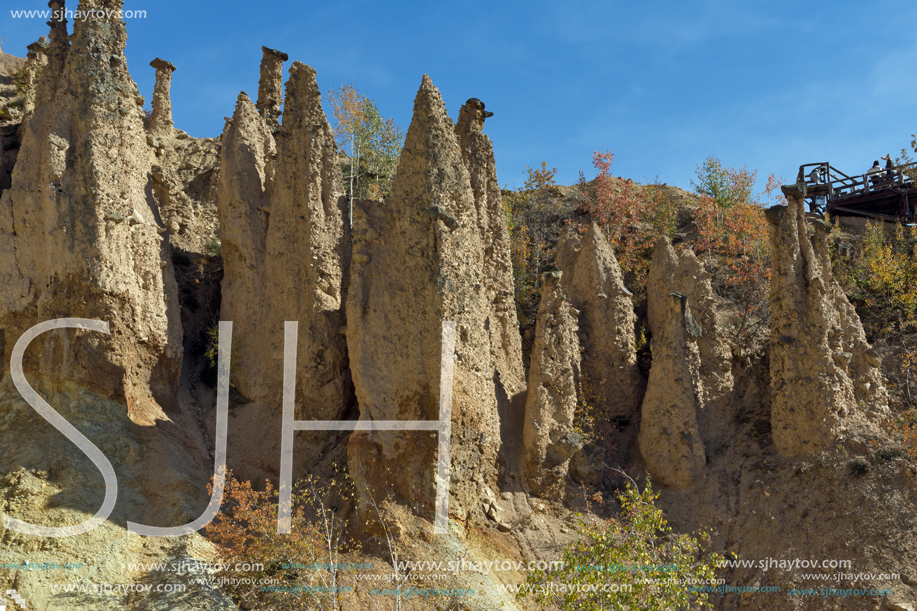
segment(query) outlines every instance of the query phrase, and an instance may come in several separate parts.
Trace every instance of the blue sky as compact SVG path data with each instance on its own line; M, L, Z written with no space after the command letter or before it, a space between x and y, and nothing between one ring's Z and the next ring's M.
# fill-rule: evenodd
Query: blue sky
M917 62L917 38L912 35L917 9L915 2L740 2L731 1L508 3L352 2L177 2L170 0L129 0L124 9L147 10L147 18L128 20L127 60L143 96L151 99L154 71L147 63L157 55L176 64L172 90L175 124L195 136L218 136L240 90L256 98L261 45L277 48L316 69L323 92L349 81L375 101L381 113L407 129L421 75L427 72L440 90L453 120L465 99L478 96L495 115L484 128L494 143L500 183L521 186L527 166L557 166L560 184L574 184L581 168L591 179L593 150L614 152L613 174L641 181L655 179L689 189L697 165L712 154L728 165L758 169L759 189L771 171L791 181L801 163L828 161L848 174L864 172L880 155L899 153L917 130L917 79L911 74ZM10 10L45 9L45 1L7 0L0 15L0 33L4 51L24 56L26 45L48 31L44 19L12 19Z

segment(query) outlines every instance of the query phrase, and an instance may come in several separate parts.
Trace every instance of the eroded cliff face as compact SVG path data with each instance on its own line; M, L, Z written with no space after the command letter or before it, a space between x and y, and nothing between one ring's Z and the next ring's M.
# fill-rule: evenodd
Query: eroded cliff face
M191 138L184 131L173 129L158 135L147 134L147 143L152 149L153 157L147 193L155 200L160 222L168 233L173 252L191 253L208 256L212 256L219 252L217 197L219 185L220 138Z
M774 444L781 453L791 455L823 450L841 439L859 434L873 437L878 425L889 418L887 394L877 358L868 343L859 318L832 274L829 248L826 238L830 225L817 219L807 219L804 214L804 192L794 185L782 188L789 205L772 207L766 212L771 225L773 267L771 285L771 351L772 425Z
M50 59L37 86L37 108L26 129L11 188L0 201L0 258L6 289L0 298L0 317L8 338L15 338L35 323L66 315L110 321L111 336L62 330L40 337L27 354L26 370L76 382L109 397L126 401L138 422L151 423L163 415L158 406L172 404L177 387L182 354L176 287L168 252L145 194L150 159L142 124L142 99L129 75L123 53L126 36L122 21L92 19L76 21L69 51L59 22L52 27ZM85 9L121 7L119 2L83 2ZM7 358L13 342L6 342Z
M457 322L452 417L452 476L450 513L464 519L472 508L480 512L477 491L481 485L496 483L500 429L491 338L487 323L493 308L486 289L484 253L474 195L453 124L434 85L425 75L414 104L414 113L393 184L393 193L387 206L365 203L354 208L354 243L347 308L347 336L352 372L362 420L439 420L442 323L449 320ZM407 502L433 508L436 455L436 434L396 431L352 434L348 449L351 474L378 494L390 491Z
M79 577L96 582L129 582L134 578L121 562L139 561L141 556L125 529L125 521L154 526L181 526L198 517L206 505L206 481L213 467L195 414L181 398L182 332L169 243L148 190L151 153L143 127L143 102L129 74L123 53L126 37L124 24L117 16L121 2L86 0L79 7L81 14L100 9L92 19L77 19L68 40L65 21L52 22L48 60L35 87L34 112L25 127L21 150L13 172L11 187L0 200L0 267L5 288L0 295L0 339L8 368L12 349L23 332L37 324L59 318L84 318L108 322L110 333L68 329L49 330L32 341L23 361L26 379L58 413L88 436L112 464L118 481L117 503L108 520L94 531L75 537L51 540L5 530L4 561L15 562L32 558L63 563L78 558L105 558ZM0 473L0 502L4 513L33 524L57 527L82 523L99 509L108 487L94 464L25 402L5 371L0 386ZM36 609L63 608L44 583L20 571L14 583ZM86 609L105 602L89 595L76 603ZM167 554L170 543L151 544L149 550ZM62 9L63 3L51 2L51 9ZM202 540L196 536L187 541L192 546Z
M34 84L35 70L39 64L37 54L30 49L34 44L30 45L29 58L27 59L0 52L0 197L11 185L11 176L21 144L22 125L30 109L32 96L27 96L24 100L12 76L24 69L28 71L29 91L34 92Z
M78 543L37 547L34 539L7 534L4 561L67 561L74 553L126 558L138 553L120 525L127 520L164 526L186 523L202 512L209 469L205 400L193 414L178 383L182 337L173 261L224 263L221 319L234 322L229 463L240 478L258 481L278 475L284 321L299 321L295 415L300 420L346 420L380 421L439 420L443 321L457 322L451 420L450 536L429 545L474 547L470 532L494 521L511 556L548 557L568 533L547 519L567 515L571 478L591 493L603 489L601 461L590 462L573 420L584 382L617 426L640 426L639 450L673 521L685 530L714 525L716 546L760 558L823 550L828 558L857 553L864 570L889 571L888 558L903 558L912 566L917 547L900 523L910 520L915 495L914 470L899 458L876 464L874 479L851 480L848 450L862 460L894 442L881 430L888 414L883 378L854 311L832 278L824 225L804 218L799 190L785 189L791 207L773 209L772 344L766 359L736 362L707 273L690 250L677 252L667 240L657 244L647 290L653 361L648 386L636 367L633 306L611 247L597 225L563 231L553 271L546 273L526 384L513 292L510 245L483 102L469 98L454 126L433 83L424 76L389 203L355 202L352 242L334 140L312 68L295 61L281 97L284 54L265 47L257 105L242 93L221 139L193 139L173 126L169 90L173 64L158 59L152 122L144 132L142 103L124 62L124 25L116 20L77 21L69 39L64 21L52 23L50 43L30 49L43 68L28 110L21 155L0 205L0 264L6 288L0 297L0 344L8 357L19 334L37 322L66 315L110 321L112 335L56 330L36 340L25 361L28 378L68 420L93 430L97 444L114 463L123 493L111 520ZM0 381L0 507L11 516L51 525L76 524L97 508L105 490L94 466L74 447L59 448L59 435L18 396L7 373ZM347 460L364 505L390 496L400 503L387 516L414 514L393 525L400 533L427 527L436 494L437 434L427 431L296 434L294 476L327 472L332 461ZM17 583L42 610L59 604L38 580L21 571ZM103 562L91 574L97 582L129 582L137 576ZM771 574L752 571L731 576L740 584L770 583ZM134 608L182 608L180 602L131 599ZM143 553L165 557L178 549L148 541ZM120 9L118 1L88 0L80 8ZM753 608L745 598L725 601L724 608ZM868 544L852 552L848 544L869 531ZM625 442L619 458L630 462L637 454ZM233 607L216 592L212 607Z
M150 115L145 118L146 140L152 154L151 180L147 183L147 196L155 202L157 221L169 233L169 241L179 261L189 260L190 253L209 258L219 252L217 208L216 203L219 179L220 138L192 138L185 132L174 127L170 94L172 74L177 68L170 62L157 58L149 64L157 70ZM188 302L187 296L182 294L183 302Z

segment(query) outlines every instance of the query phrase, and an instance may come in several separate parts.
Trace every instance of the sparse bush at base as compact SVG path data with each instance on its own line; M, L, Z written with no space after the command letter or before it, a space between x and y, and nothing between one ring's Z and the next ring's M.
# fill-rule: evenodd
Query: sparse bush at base
M590 611L609 610L650 610L667 611L687 608L712 607L706 592L692 590L692 584L703 586L715 579L715 568L726 559L719 553L705 553L710 539L705 531L689 535L675 535L655 502L659 495L653 492L648 476L643 492L629 476L626 490L617 496L622 506L619 517L591 523L581 522L578 540L563 551L564 568L554 571L537 570L529 575L528 583L538 586L532 593L539 602L551 603L564 610ZM562 592L559 584L579 584L577 591Z

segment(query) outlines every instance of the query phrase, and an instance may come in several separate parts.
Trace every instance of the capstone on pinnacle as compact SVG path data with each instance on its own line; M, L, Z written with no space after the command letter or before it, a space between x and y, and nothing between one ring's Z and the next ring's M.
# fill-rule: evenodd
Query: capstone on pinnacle
M263 56L261 64L258 97L256 105L259 112L272 128L278 128L281 114L280 107L283 101L283 75L282 70L284 61L288 61L288 55L280 51L262 46Z
M172 72L177 69L173 64L157 57L149 65L157 70L152 103L152 112L150 126L150 131L156 133L170 132L174 126L172 118L172 109L170 97L170 91Z

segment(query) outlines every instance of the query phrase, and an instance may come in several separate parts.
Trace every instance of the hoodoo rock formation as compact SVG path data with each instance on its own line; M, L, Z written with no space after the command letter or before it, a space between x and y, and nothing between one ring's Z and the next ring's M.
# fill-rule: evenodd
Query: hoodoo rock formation
M880 421L889 417L887 396L878 358L869 345L859 318L832 274L830 253L826 238L830 226L819 219L806 218L804 214L804 186L791 185L782 187L789 206L774 206L766 211L771 225L772 262L771 297L771 347L772 427L774 444L781 453L791 455L822 450L839 440L858 432L866 433Z
M573 429L574 415L577 404L577 388L580 372L580 356L577 321L581 313L571 306L564 293L561 271L550 271L543 274L544 282L542 295L536 322L536 330L531 360L523 437L526 453L526 480L532 492L545 498L561 500L566 496L566 481L570 460L583 446L582 436Z
M258 111L268 124L271 129L275 131L279 128L279 121L281 114L280 107L283 103L283 62L288 61L288 55L275 49L262 47L263 55L260 70L260 77L258 95L256 106Z
M556 264L563 271L562 282L565 293L573 306L580 311L579 334L584 349L582 361L584 376L592 400L603 406L602 415L623 425L635 418L645 387L645 381L638 368L634 340L636 317L630 292L624 287L623 276L612 249L600 228L593 222L582 235L574 226L567 227L562 234L557 249Z
M666 238L661 238L657 243L648 281L648 319L653 338L652 345L653 360L647 393L643 403L640 437L640 449L648 470L661 484L674 489L682 488L693 482L705 464L705 452L726 442L733 412L732 352L717 315L719 308L710 283L710 277L689 247L679 256Z
M27 355L27 369L82 384L108 397L127 401L136 420L151 423L162 414L157 406L171 404L176 393L182 353L176 286L167 248L158 230L155 215L144 196L150 159L142 124L141 98L129 74L123 52L126 36L121 20L88 19L75 21L70 51L63 22L52 22L50 60L38 82L38 106L26 129L11 186L0 203L0 256L5 288L0 299L0 318L8 338L16 338L31 325L63 315L103 320L111 323L111 336L64 330L39 337ZM98 8L103 3L83 2L86 9ZM7 358L14 344L6 342Z
M696 341L704 332L694 317L688 296L676 290L675 278L678 274L679 258L666 239L662 238L657 244L647 283L649 322L652 334L652 351L653 359L646 394L643 401L639 445L646 469L661 485L675 489L684 488L695 481L706 463L704 444L698 425L698 400L695 394L694 373L699 369L700 357Z
M387 205L365 202L354 207L354 242L347 307L347 337L352 372L362 420L439 420L442 323L449 320L457 322L452 418L452 476L450 513L464 519L472 508L479 508L480 487L496 482L500 430L493 356L488 320L492 313L485 273L485 252L474 194L455 130L436 87L425 75L415 100L413 117L393 183L393 193ZM437 446L435 434L407 431L353 433L348 446L350 474L378 494L392 492L402 499L432 509Z
M149 130L152 134L169 134L174 127L170 94L172 74L176 69L174 64L156 57L150 64L156 71Z
M76 19L69 41L64 20L52 22L49 59L35 87L37 106L25 129L10 188L0 199L0 267L4 289L0 295L0 342L8 368L15 343L33 326L60 318L92 319L108 324L109 333L66 328L46 331L32 340L22 362L26 379L66 420L88 435L111 462L120 485L113 515L94 532L69 539L67 545L40 546L49 553L66 553L78 547L87 557L100 551L132 558L124 528L125 520L153 526L181 526L200 516L203 486L212 467L197 420L180 398L179 379L183 355L177 289L168 244L147 191L151 155L145 139L141 96L130 76L123 52L127 35L118 14L122 3L86 0L79 12L99 11L94 17ZM3 503L3 511L29 523L52 527L80 524L99 509L103 496L114 492L80 448L68 442L21 397L5 371L0 390L5 417L0 436L1 497L10 499L27 479L31 488L21 503ZM7 555L18 558L36 553L38 540L6 530ZM36 604L50 597L41 585L22 578L19 586ZM83 575L102 582L115 572L101 567ZM52 10L64 4L51 2Z
M168 89L174 65L157 58L153 110L145 129L142 97L128 74L119 0L83 0L70 37L61 0L53 0L50 39L29 46L29 59L0 55L0 246L0 348L8 365L0 371L0 513L41 526L78 525L99 508L110 487L76 444L61 444L60 434L20 394L8 370L15 341L36 324L64 317L105 321L111 334L60 328L35 337L23 360L27 380L64 418L86 433L112 463L120 486L114 510L96 530L56 543L4 527L0 591L15 586L35 609L233 609L237 605L214 586L191 582L188 592L105 594L51 590L38 572L8 567L99 557L83 571L56 571L61 584L131 584L191 579L176 571L135 572L138 563L218 553L198 533L177 539L125 537L125 521L165 527L187 524L204 511L216 403L204 354L218 318L233 323L227 464L240 480L276 479L280 469L285 321L298 321L294 418L301 421L439 421L444 379L452 372L448 535L433 539L418 533L434 515L440 446L436 429L299 432L294 437L294 477L325 477L345 460L358 492L357 507L331 494L319 511L369 537L374 514L416 560L462 549L462 562L487 554L548 561L579 535L562 526L576 506L612 492L614 466L640 473L640 463L665 492L658 500L679 533L710 527L711 549L736 550L752 558L854 557L856 570L875 575L917 565L911 521L917 469L887 425L891 412L878 353L870 348L858 316L832 275L827 223L803 215L804 186L783 187L790 206L771 208L771 340L768 346L738 346L724 314L733 303L713 292L711 277L688 246L678 253L666 237L657 242L646 288L652 359L648 382L639 372L634 337L636 315L613 249L597 224L559 229L558 219L526 215L525 223L557 243L555 265L544 272L526 383L508 228L482 101L468 98L454 124L435 85L424 75L388 201L354 201L349 219L337 149L313 68L293 61L283 93L284 54L264 46L257 105L242 92L220 138L195 139L173 125ZM797 575L733 565L718 574L741 586L797 586ZM719 609L773 608L774 598L736 598L727 593L713 599ZM903 571L886 608L907 608L917 580ZM585 442L576 408L592 406L603 421L594 442ZM460 586L495 585L497 578L462 569L454 577ZM486 608L520 608L495 588L482 599ZM443 354L443 323L455 322L455 346ZM261 603L254 590L241 596L245 609ZM812 597L811 609L838 606ZM316 577L287 571L299 584ZM887 587L885 577L875 577L868 587Z
M472 97L461 108L455 130L470 179L477 213L478 232L484 249L484 298L490 305L488 324L490 339L490 350L499 387L497 394L504 458L511 473L521 469L522 448L518 436L524 414L526 383L518 321L515 305L513 272L510 254L510 239L497 175L492 143L482 131L485 119L494 114L484 110L484 103Z
M351 394L345 338L343 334L345 294L349 257L344 244L350 240L345 230L343 182L337 161L334 136L321 106L321 95L313 68L294 61L287 85L282 127L278 134L277 155L273 181L270 186L270 208L261 211L267 216L263 294L274 304L265 310L261 332L254 340L267 344L255 351L268 361L277 362L277 355L282 353L283 322L289 320L299 320L297 395L297 418L339 420L350 401ZM270 389L277 394L279 385Z
M257 354L254 350L263 345L260 334L265 330L263 320L252 312L263 312L273 300L264 292L263 271L265 264L268 215L262 211L269 208L269 184L273 177L273 160L276 155L276 145L269 129L246 94L240 93L232 118L225 125L222 139L218 204L224 274L221 290L221 320L233 321L233 344L237 347L238 355L234 370L234 384L242 395L256 401L277 397L277 372L283 356Z
M353 402L344 331L345 276L348 264L341 177L333 135L323 111L314 69L296 61L290 69L283 123L274 140L271 130L246 95L241 93L233 118L227 123L223 136L219 206L224 266L221 319L234 321L234 350L239 352L233 375L238 391L254 404L248 410L262 414L250 423L257 428L280 428L279 409L282 401L284 321L299 321L297 365L296 419L337 420ZM255 449L275 466L261 465L266 472L276 472L279 457L274 448L263 447ZM297 454L297 459L316 458L316 451ZM325 433L322 446L333 439Z

